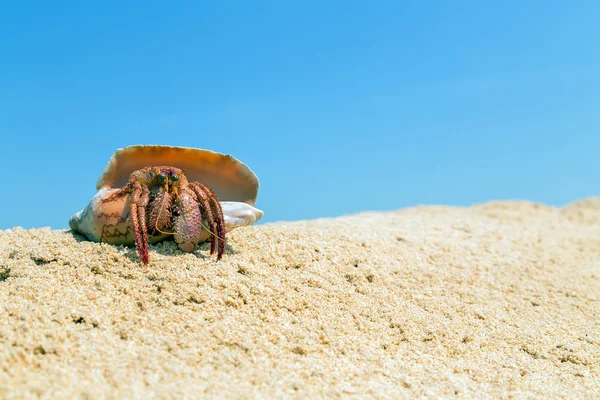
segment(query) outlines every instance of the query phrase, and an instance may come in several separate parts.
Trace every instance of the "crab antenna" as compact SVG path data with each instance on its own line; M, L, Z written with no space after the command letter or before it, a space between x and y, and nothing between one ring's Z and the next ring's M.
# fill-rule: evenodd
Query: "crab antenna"
M220 240L225 241L225 239L211 232L210 229L209 229L201 222L200 221L201 226L209 232L209 234L219 239Z
M155 224L155 229L161 233L163 234L172 235L176 233L174 232L165 232L159 229L158 226L158 218ZM160 212L159 215L160 217Z

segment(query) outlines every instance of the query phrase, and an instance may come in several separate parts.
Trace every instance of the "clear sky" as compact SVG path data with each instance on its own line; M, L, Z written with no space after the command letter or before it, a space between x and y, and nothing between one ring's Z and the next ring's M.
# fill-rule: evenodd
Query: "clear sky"
M524 199L558 206L600 192L600 2L596 1L306 1L157 2L151 1L54 1L4 2L0 7L0 164L6 180L0 187L0 229L16 226L66 228L71 215L85 206L95 192L95 182L114 150L132 144L163 144L201 147L234 155L255 171L262 183L257 206L266 212L262 222L336 216L368 210L391 210L422 204L466 205L500 199Z

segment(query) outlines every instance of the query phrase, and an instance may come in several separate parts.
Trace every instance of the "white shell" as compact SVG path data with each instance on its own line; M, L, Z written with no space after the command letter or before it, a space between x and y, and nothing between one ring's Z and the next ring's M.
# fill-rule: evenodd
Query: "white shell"
M233 202L226 201L220 202L224 217L226 233L238 227L251 225L258 221L264 215L263 211L243 202Z

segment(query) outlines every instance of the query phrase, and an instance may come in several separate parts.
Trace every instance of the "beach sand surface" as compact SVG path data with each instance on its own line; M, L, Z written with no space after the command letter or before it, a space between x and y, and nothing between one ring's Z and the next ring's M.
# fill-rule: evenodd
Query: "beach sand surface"
M416 398L600 398L600 198L590 198L559 208L524 201L494 202L467 207L423 206L391 212L369 212L337 218L267 224L237 229L229 235L227 255L219 262L209 255L207 243L192 255L180 252L172 241L151 246L149 266L140 265L135 249L87 242L67 231L17 228L0 232L0 398L130 398Z

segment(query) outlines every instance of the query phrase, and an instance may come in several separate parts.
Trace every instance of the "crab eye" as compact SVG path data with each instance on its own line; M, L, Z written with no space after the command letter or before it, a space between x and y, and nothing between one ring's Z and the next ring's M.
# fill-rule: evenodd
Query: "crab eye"
M179 179L179 177L175 175L172 175L171 178L171 180L176 181L180 180Z
M159 180L164 181L166 178L166 174L162 173L158 174L157 176Z

